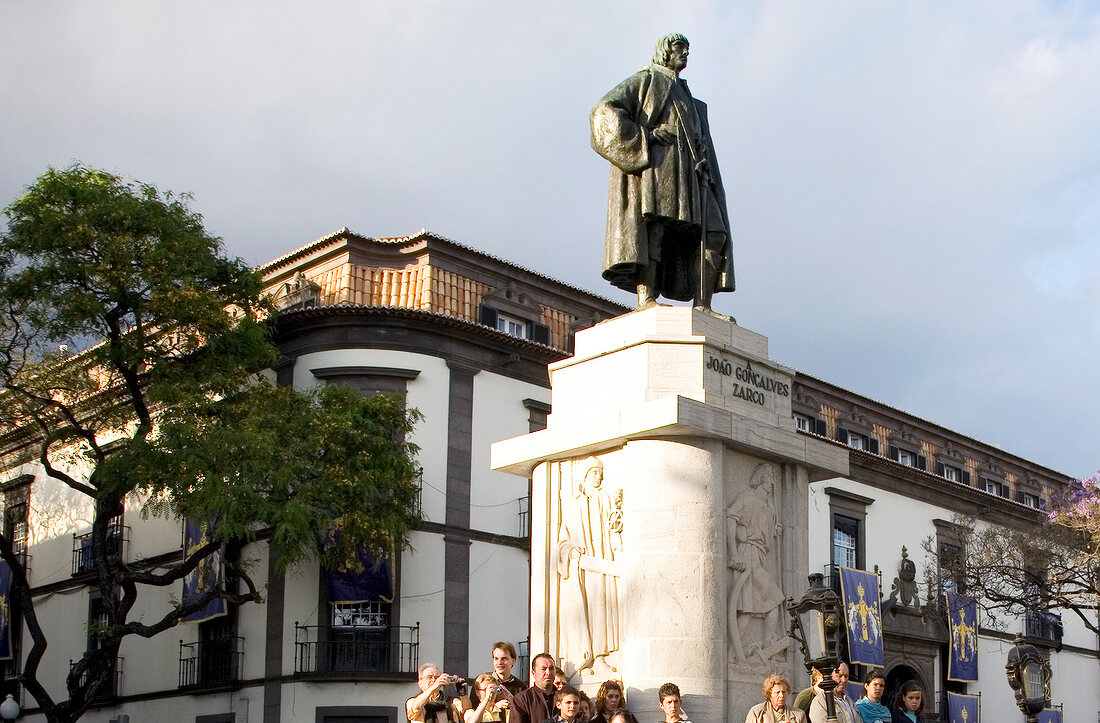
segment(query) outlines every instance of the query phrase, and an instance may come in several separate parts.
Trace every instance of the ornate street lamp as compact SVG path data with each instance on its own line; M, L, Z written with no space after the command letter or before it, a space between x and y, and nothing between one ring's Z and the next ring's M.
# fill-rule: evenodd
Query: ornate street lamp
M6 698L0 705L0 719L7 720L13 720L17 719L21 711L19 704L14 698L12 694L7 694Z
M1023 643L1023 635L1017 634L1014 641L1014 646L1008 653L1005 669L1008 682L1015 694L1017 705L1026 716L1027 723L1038 723L1038 713L1049 705L1052 673L1049 663L1041 656L1033 645Z
M837 722L834 699L832 693L836 686L831 674L840 661L840 648L842 621L842 604L839 596L824 584L824 576L820 573L813 573L808 576L810 586L799 601L788 599L787 607L791 618L789 635L797 641L804 658L807 672L814 667L824 676L820 686L825 693L826 721Z

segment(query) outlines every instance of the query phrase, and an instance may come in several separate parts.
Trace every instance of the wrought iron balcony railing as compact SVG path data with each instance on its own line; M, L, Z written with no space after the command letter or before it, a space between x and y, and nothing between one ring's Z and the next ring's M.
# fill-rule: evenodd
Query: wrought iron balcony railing
M94 693L93 698L96 700L101 701L118 697L120 693L123 657L116 657L114 663L110 676ZM86 685L91 671L86 671L81 675L80 684L82 686ZM76 664L76 661L70 660L70 672Z
M72 567L72 575L76 575L93 570L95 563L94 553L92 545L92 532L79 535L73 535ZM107 532L106 544L109 557L121 557L128 539L129 528L122 524L122 517L115 517L110 521Z
M194 686L207 686L231 684L240 681L243 661L243 648L244 638L237 636L229 636L193 643L180 643L178 687L183 688Z
M1060 646L1062 642L1062 622L1059 616L1045 611L1028 611L1025 617L1025 637L1034 642L1044 643L1048 645Z
M420 626L379 626L357 625L301 626L295 623L295 674L407 673L415 673L418 665Z

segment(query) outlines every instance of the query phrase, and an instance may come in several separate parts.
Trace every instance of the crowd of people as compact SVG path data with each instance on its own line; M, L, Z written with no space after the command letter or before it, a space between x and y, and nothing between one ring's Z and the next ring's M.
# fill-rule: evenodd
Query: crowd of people
M470 691L463 677L445 673L435 664L423 664L418 671L419 694L405 701L409 723L639 723L637 717L627 709L624 690L618 681L609 680L602 683L594 699L571 685L550 654L542 653L532 658L530 687L511 673L517 658L513 644L501 641L493 645L493 670L476 677ZM674 683L665 683L658 691L658 705L664 713L666 723L690 723L682 710L680 690Z
M627 709L625 691L617 680L602 682L594 699L573 686L548 652L532 658L530 687L511 673L517 659L514 645L501 641L493 646L493 670L477 676L470 690L464 677L443 673L437 664L422 664L417 672L420 693L405 702L409 723L638 723L637 717ZM855 702L848 694L849 667L842 661L830 674L836 686L831 692L820 688L824 677L817 669L811 670L811 686L798 694L790 706L791 682L783 675L770 675L763 681L763 701L750 708L744 723L825 723L830 694L838 723L923 723L924 694L916 681L904 683L893 711L882 701L887 681L881 669L873 669L864 677L864 694ZM660 686L657 704L664 714L665 723L690 723L684 711L679 688L672 682Z

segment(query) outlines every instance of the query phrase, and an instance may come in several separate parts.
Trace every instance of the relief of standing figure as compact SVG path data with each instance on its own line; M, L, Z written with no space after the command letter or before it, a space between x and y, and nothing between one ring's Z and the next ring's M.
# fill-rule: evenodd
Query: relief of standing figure
M767 462L757 466L750 478L750 486L727 509L727 564L730 574L728 605L728 632L732 659L736 662L744 661L749 655L758 654L764 661L774 654L773 649L781 642L781 650L786 648L786 637L778 626L785 597L768 566L769 556L782 534L773 501L774 489L774 467ZM752 635L753 623L762 618L763 626L759 635Z
M577 671L594 670L600 660L610 671L614 670L606 661L606 657L619 649L618 582L615 558L622 546L622 504L621 489L611 494L604 484L602 462L593 456L582 461L585 476L568 490L563 482L560 494L561 514L559 519L557 564L559 577L560 657L575 664Z

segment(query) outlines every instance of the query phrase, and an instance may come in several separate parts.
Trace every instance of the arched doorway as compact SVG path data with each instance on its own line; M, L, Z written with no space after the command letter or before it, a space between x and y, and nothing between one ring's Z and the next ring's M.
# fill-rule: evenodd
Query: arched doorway
M927 683L916 670L906 665L897 665L888 672L886 678L886 686L883 699L885 705L892 710L899 705L898 695L903 684L911 680L915 680L920 684L925 697L925 710L930 710L932 692Z

